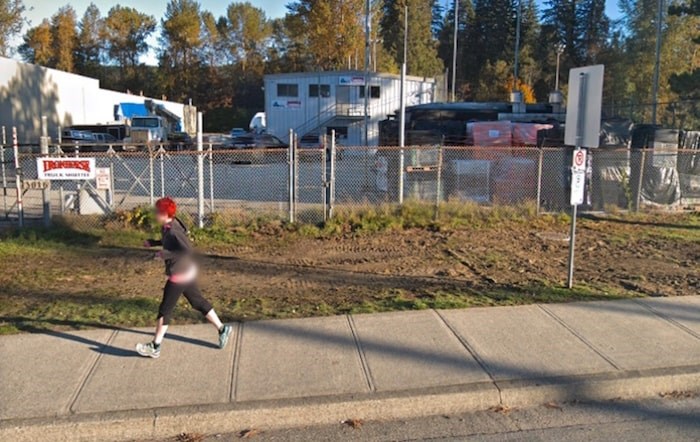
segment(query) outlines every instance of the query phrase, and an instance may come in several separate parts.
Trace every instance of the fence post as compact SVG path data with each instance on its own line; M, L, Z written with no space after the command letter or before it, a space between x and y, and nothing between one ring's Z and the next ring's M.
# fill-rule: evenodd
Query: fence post
M288 186L289 208L289 223L295 223L294 214L294 146L294 133L291 128L289 131L288 164Z
M399 152L399 172L398 195L398 201L401 206L404 202L404 193L405 171L405 150L403 145Z
M0 147L0 163L2 174L3 200L3 213L6 218L8 216L7 209L7 180L5 158L5 150L7 141L6 136L6 130L5 126L2 126L1 134L1 138L0 140L2 143Z
M149 144L147 147L149 158L149 202L152 207L155 201L154 182L154 154L153 147Z
M51 223L50 188L43 188L42 191L43 223L44 227L49 227ZM40 139L40 149L42 157L48 157L49 155L48 121L46 116L41 116L41 125L42 135Z
M328 218L332 218L334 216L335 200L336 172L336 139L335 130L331 130L330 159L330 174L329 197Z
M159 152L160 179L160 196L161 198L165 197L165 186L164 181L165 183L164 164L164 155L165 151L161 145Z
M298 143L298 135L295 133L293 137L293 149L294 153L293 157L294 165L294 171L293 180L294 188L293 192L294 200L294 218L296 222L298 215L298 210L299 180L299 161L298 154L299 156Z
M63 216L65 213L65 203L64 192L63 181L59 181L59 192L60 214ZM65 155L62 147L62 131L60 125L57 132L57 144L55 150L55 154L59 156Z
M542 189L543 167L543 158L544 150L541 146L539 149L538 170L537 187L536 214L539 215L541 210L541 199Z
M209 188L210 194L210 213L213 214L215 210L214 205L214 176L213 153L213 144L209 142L209 149L208 147L209 155L209 184L210 190Z
M328 189L327 172L328 174L327 166L328 168L326 147L327 145L327 136L323 135L323 143L321 151L321 168L322 190L323 216L323 221L326 222L328 218L328 197L327 193Z
M435 220L438 220L439 216L439 211L441 199L441 189L442 173L443 151L443 147L442 142L438 147L437 171L436 186L436 191Z
M637 191L635 201L635 212L638 212L640 207L643 184L645 165L646 153L646 149L641 149L641 159L639 169L639 178L637 184Z
M22 197L23 199L23 193L21 180L22 176L22 170L19 155L18 139L16 127L12 127L12 137L15 172L15 182L18 216L18 226L23 229L24 225L24 211Z
M203 135L202 112L197 112L197 161L198 183L198 228L204 228L204 174L203 141Z

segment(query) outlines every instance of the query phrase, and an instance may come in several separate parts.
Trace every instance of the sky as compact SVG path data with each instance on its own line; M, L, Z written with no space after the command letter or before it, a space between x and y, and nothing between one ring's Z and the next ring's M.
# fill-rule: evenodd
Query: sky
M116 1L102 0L65 0L56 2L44 0L23 0L28 9L26 14L31 26L35 26L45 18L50 18L62 4L69 4L75 9L79 20L90 3L95 3L100 9L103 15L106 15L109 9L116 4L134 7L140 11L154 16L159 22L166 9L167 0L120 0ZM254 5L264 10L269 18L275 18L282 17L286 11L285 5L291 0L247 0ZM226 8L232 2L228 0L200 0L203 9L208 10L217 17L225 14ZM606 12L612 18L619 18L619 13L616 0L606 0ZM150 64L155 63L156 57L153 49L150 54L143 61ZM155 33L150 39L151 46L155 45L158 37ZM446 4L451 4L453 0L441 0ZM543 0L538 0L538 4L542 4Z

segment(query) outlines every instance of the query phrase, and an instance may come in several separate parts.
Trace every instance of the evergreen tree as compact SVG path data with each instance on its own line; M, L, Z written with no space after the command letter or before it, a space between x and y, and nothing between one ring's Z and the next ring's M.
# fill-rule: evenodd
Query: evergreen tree
M53 57L52 66L60 70L68 72L74 72L75 68L75 52L77 44L77 22L75 10L70 6L64 6L58 10L58 12L52 16L51 23L53 36L52 40L53 44Z
M35 27L28 30L24 37L24 43L20 46L19 51L25 61L36 64L49 67L51 66L53 54L53 35L50 22L45 18L40 24Z
M610 21L605 12L605 0L583 0L578 14L579 18L580 50L583 64L589 65L598 63L600 54L605 48L610 32Z
M564 64L568 67L580 66L597 63L597 57L604 49L610 33L610 21L605 12L605 0L547 0L542 14L544 23L550 26L553 32L551 36L553 41L546 42L552 47L561 43L565 45Z
M193 92L196 88L197 79L200 78L200 59L202 43L202 28L200 4L193 0L171 0L167 5L165 15L161 22L162 33L160 39L161 46L160 61L162 85L167 95L178 101L183 101L189 98L193 98Z
M438 55L438 43L434 36L433 31L435 0L384 0L384 15L381 21L383 44L389 56L391 56L397 65L402 64L404 39L404 7L408 5L408 50L407 70L410 75L431 77L442 73L444 66Z
M77 44L76 16L74 11L69 5L59 9L49 20L45 19L37 26L28 30L24 38L24 42L19 51L23 58L30 62L44 66L70 72L75 71L75 55Z
M133 8L118 5L111 8L105 20L105 41L107 48L108 61L119 67L119 77L117 83L121 88L139 90L146 82L139 82L139 76L145 76L145 70L139 69L141 56L148 52L149 46L147 39L155 30L156 24L154 17L140 12Z
M267 48L272 32L272 27L263 10L254 6L248 2L230 4L227 10L227 24L224 29L225 43L228 48L231 61L239 63L243 70L251 69L262 75Z
M700 98L700 60L697 60L687 72L671 74L669 81L672 91L676 93L681 97L686 99L693 98ZM669 14L674 17L683 18L697 22L700 15L700 0L689 0L683 3L679 3L672 5L669 9ZM693 41L696 45L700 45L700 32L696 32L693 37Z
M21 0L0 0L0 56L10 56L10 43L13 37L21 32L22 27L25 22L23 15L26 8Z
M474 88L471 83L474 79L469 76L467 68L473 60L473 50L470 50L468 43L468 28L474 24L474 9L471 0L459 0L458 38L457 55L457 69L456 96L462 99L471 99L470 91ZM454 5L457 0L453 0L451 5L445 14L441 25L438 37L439 44L438 49L438 54L444 65L451 70L452 66L454 42L454 27L455 23L454 14ZM452 74L450 71L450 79Z
M104 22L99 9L94 3L91 3L86 10L78 26L79 30L76 54L76 70L81 74L98 78L101 74L101 65L104 46L103 40L104 34Z
M225 17L221 17L217 20L215 16L210 11L202 11L202 56L206 63L210 67L216 67L224 65L227 59L226 54L227 49L226 45L227 21Z
M318 69L330 70L346 68L349 60L355 60L356 66L364 66L365 36L364 24L365 16L365 2L361 0L298 0L287 5L289 12L286 24L288 33L296 49L305 48L309 61L308 69Z
M655 61L656 29L657 1L653 0L624 0L621 4L621 10L625 13L626 37L624 42L626 83L626 95L630 101L630 114L638 121L650 121L652 97L652 83ZM676 101L679 95L671 87L671 79L692 72L697 66L697 45L692 41L700 24L700 18L689 15L669 15L665 19L662 31L662 39L658 102L665 103ZM670 123L677 116L667 107L663 105L658 108L658 120L662 123ZM697 89L697 85L691 85L692 89Z

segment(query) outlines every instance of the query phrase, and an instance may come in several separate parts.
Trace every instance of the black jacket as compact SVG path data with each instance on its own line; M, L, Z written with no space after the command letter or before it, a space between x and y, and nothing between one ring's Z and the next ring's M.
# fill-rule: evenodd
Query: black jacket
M162 257L165 263L165 273L169 276L186 272L194 265L193 256L193 248L188 236L188 232L185 226L178 218L174 218L172 222L163 226L162 231L162 238L160 241L156 240L149 240L150 246L162 246Z

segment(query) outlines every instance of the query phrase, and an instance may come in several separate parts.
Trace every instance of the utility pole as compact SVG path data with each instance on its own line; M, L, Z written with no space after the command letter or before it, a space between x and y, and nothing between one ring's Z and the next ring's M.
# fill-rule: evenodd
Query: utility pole
M561 56L563 53L566 47L564 43L559 43L556 48L556 63L555 86L555 91L559 91L560 68L560 62Z
M399 145L400 149L399 166L399 175L398 194L399 204L403 204L404 200L404 187L405 151L404 153L405 141L406 97L405 98L406 90L407 50L407 45L408 41L407 37L408 31L408 6L404 5L404 27L403 60L401 68L400 106L399 123Z
M452 86L451 101L455 103L456 79L457 57L458 40L459 12L459 4L460 0L454 0L454 22L453 45L452 75Z
M371 4L370 0L366 0L365 7L365 52L364 75L364 135L365 147L369 147L369 98L370 94L369 75L369 66L371 38Z
M664 0L657 0L657 8L656 37L655 60L653 79L652 104L652 115L651 119L654 126L657 122L657 109L660 69L660 57L662 38L662 32L664 16L663 12L664 6Z
M522 0L518 0L517 14L516 27L515 55L514 56L514 72L513 87L513 91L517 91L517 85L519 74L519 56L520 44L521 24L522 4Z

